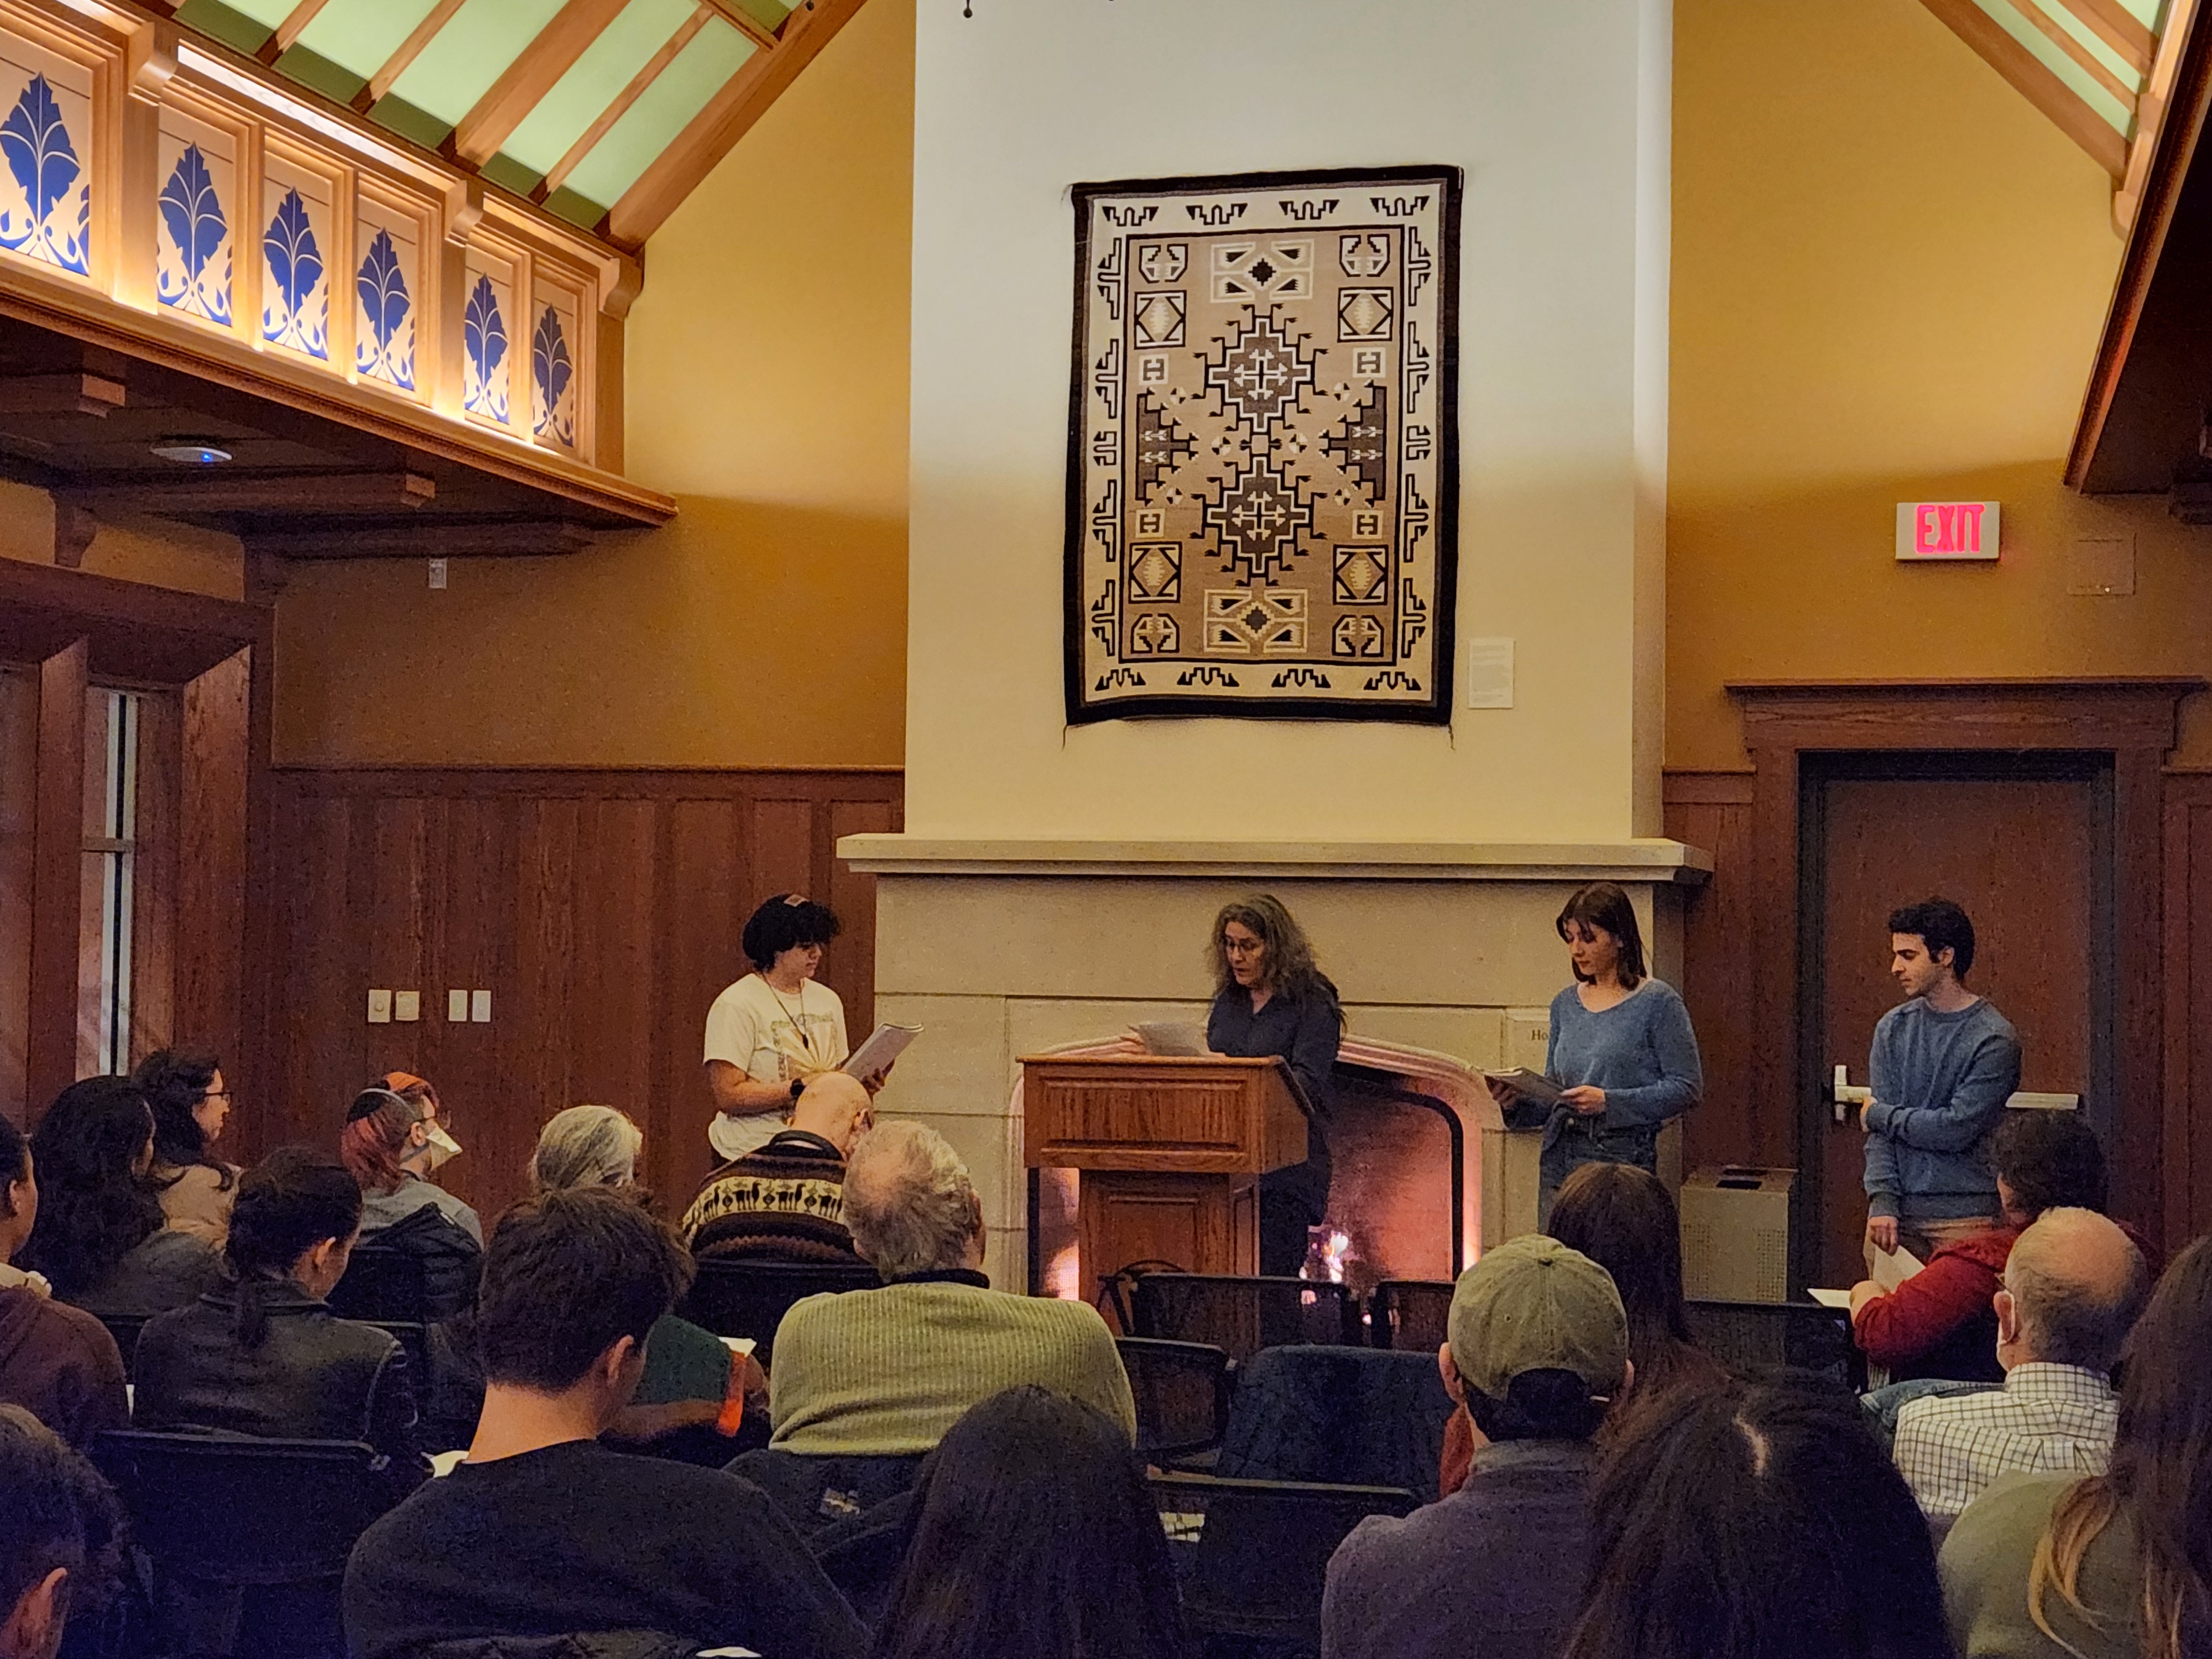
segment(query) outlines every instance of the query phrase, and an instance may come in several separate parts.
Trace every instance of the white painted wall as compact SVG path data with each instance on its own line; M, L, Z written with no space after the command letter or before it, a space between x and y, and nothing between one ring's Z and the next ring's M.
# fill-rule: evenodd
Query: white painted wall
M1662 660L1669 0L918 0L907 830L916 836L1486 841L1589 840L1656 833ZM1460 638L1506 634L1519 640L1516 708L1456 713L1454 728L1180 720L1063 728L1061 568L1073 247L1068 185L1079 180L1417 161L1463 167Z

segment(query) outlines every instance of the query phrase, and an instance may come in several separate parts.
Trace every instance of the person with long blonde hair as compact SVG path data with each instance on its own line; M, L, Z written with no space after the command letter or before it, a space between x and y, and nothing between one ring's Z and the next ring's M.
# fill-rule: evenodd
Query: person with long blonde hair
M1335 988L1317 965L1312 945L1288 908L1272 894L1254 893L1224 905L1214 919L1207 951L1217 988L1206 1025L1206 1047L1217 1054L1283 1057L1310 1109L1306 1161L1263 1176L1260 1184L1260 1265L1262 1274L1295 1275L1305 1260L1310 1230L1324 1218L1332 1166L1325 1131L1334 1064L1345 1022Z
M2014 1477L1994 1485L1960 1516L1939 1559L1949 1623L1961 1653L2020 1659L2196 1659L2212 1653L2212 1238L2198 1238L2169 1267L2134 1328L2124 1352L2116 1441L2106 1474L2076 1480L2061 1474Z

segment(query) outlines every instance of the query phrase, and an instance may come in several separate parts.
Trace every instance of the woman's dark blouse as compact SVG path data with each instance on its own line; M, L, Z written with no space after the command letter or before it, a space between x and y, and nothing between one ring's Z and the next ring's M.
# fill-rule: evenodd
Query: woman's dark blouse
M1298 1000L1275 994L1258 1012L1253 1012L1249 989L1232 983L1214 998L1206 1026L1207 1046L1217 1054L1239 1057L1282 1056L1318 1117L1325 1117L1329 1109L1332 1073L1340 1044L1343 1019L1334 986L1323 976L1313 992Z

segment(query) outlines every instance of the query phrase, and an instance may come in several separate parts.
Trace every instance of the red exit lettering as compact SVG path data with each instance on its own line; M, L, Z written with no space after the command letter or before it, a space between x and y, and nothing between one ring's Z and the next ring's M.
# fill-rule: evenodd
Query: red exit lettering
M1982 521L1984 510L1984 503L1920 503L1915 509L1914 553L1931 556L1972 555L1982 552Z

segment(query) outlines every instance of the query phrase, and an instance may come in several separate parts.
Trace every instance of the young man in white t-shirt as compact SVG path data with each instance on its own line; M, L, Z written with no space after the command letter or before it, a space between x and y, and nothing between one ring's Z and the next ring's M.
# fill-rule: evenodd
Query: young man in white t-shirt
M814 980L825 945L841 929L830 909L796 893L774 896L757 908L744 928L741 945L756 970L724 989L709 1009L705 1029L704 1060L708 1083L719 1112L708 1127L710 1144L725 1160L759 1149L780 1130L793 1101L809 1077L841 1067L850 1051L842 1003L835 991Z

